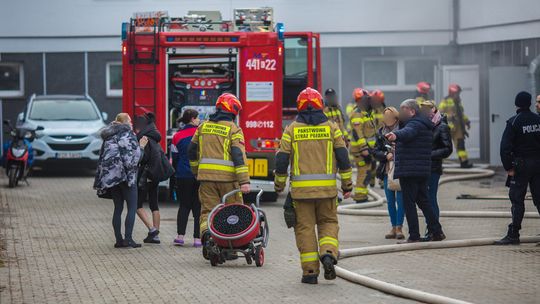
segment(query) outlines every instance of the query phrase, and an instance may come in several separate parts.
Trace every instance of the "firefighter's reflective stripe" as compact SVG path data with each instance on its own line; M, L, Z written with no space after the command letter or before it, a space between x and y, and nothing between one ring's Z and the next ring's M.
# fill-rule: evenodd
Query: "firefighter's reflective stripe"
M341 178L344 179L351 179L352 177L352 171L348 172L340 173Z
M328 141L327 148L327 154L326 169L326 173L328 174L332 174L333 170L333 156L334 158L333 151L333 143L330 141Z
M360 161L356 164L359 166L365 166L366 164L366 162L362 160L363 161Z
M291 177L291 181L303 181L322 180L334 180L336 179L336 175L334 174L306 174L302 175L294 176Z
M293 174L296 175L300 175L299 164L299 159L298 146L298 142L294 142L293 145L294 153L294 159Z
M226 160L230 160L230 141L227 137L224 141L223 147L224 155L224 159Z
M207 158L202 158L199 165L199 170L215 170L229 172L235 172L234 164L232 161L226 160L213 159Z
M355 190L356 193L359 194L368 194L368 189L364 187L356 187Z
M287 179L287 176L281 176L277 175L276 174L275 179L278 182L285 183Z
M369 121L373 119L370 117L354 117L356 118L351 118L350 122L353 124L355 124L364 123Z
M351 145L354 146L361 146L366 144L367 143L365 138L361 138L356 141L351 141Z
M337 137L343 136L343 134L341 130L336 130L335 135L334 133L334 138L339 138Z
M200 129L201 130L201 134L207 134L216 135L224 137L228 137L231 127L219 124L209 122L205 122Z
M300 127L294 128L293 133L293 137L294 141L313 140L327 140L331 139L331 131L330 126L310 126L308 127Z
M319 241L319 246L327 245L331 245L337 248L338 246L339 248L339 241L336 239L332 237L327 236L322 238Z
M376 137L371 137L367 139L367 142L370 147L375 147L376 141Z
M236 174L244 173L248 173L249 171L249 170L248 166L244 165L240 166L235 167L235 170Z
M336 186L336 180L334 179L332 180L292 180L291 183L291 187L295 188L314 187L323 187Z
M244 138L242 134L238 133L231 136L232 140L237 140L244 141Z
M301 253L300 256L301 263L303 263L317 261L319 260L319 256L318 252L307 252L305 253Z
M285 133L283 134L281 139L287 142L291 142L291 138L290 135L289 135Z
M466 150L458 150L457 153L458 157L461 158L467 158L468 156L468 154Z
M199 162L197 161L189 161L190 166L194 167L199 165Z

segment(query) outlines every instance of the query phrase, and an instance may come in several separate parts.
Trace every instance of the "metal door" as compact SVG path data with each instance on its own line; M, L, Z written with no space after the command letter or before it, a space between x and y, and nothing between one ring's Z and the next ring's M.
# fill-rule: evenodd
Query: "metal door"
M489 126L490 132L490 164L496 166L501 166L500 155L500 143L502 135L508 119L515 114L514 97L520 91L527 90L529 84L527 72L527 67L523 66L510 66L506 67L491 67L489 70L489 96L490 122Z
M479 71L477 65L458 65L454 66L442 66L442 86L441 91L443 96L447 96L447 90L449 85L454 83L460 85L462 89L461 97L464 108L464 112L468 117L471 123L471 127L468 132L469 136L466 140L466 148L469 154L469 158L474 159L480 158L480 120ZM451 158L453 159L457 159L456 149L454 146L454 152Z

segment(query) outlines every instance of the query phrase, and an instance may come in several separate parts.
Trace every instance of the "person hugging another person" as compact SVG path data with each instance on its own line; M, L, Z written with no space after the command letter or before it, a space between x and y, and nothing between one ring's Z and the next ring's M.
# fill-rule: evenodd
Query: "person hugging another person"
M167 179L174 174L174 170L164 154L163 150L159 144L162 138L155 124L156 119L154 113L147 113L138 117L136 123L137 139L144 137L148 138L148 144L145 149L143 157L139 165L138 178L138 197L137 214L148 229L148 234L143 243L148 243L159 244L160 240L158 235L160 226L160 214L158 205L159 187L159 183ZM145 211L143 208L143 204L147 199L152 213L152 221L149 220Z
M399 125L399 113L395 107L387 107L382 112L382 120L383 126L378 129L376 146L373 153L375 158L379 161L379 165L377 169L377 178L384 181L384 189L387 201L390 220L392 227L391 231L385 235L385 239L404 239L404 235L402 229L404 218L403 200L401 191L395 189L399 184L394 182L394 185L390 184L393 180L393 173L395 149L395 144L391 143L386 140L385 135L398 129ZM389 178L389 172L391 176Z
M192 213L194 219L193 244L194 247L202 247L200 236L200 221L201 205L198 194L199 184L191 170L187 150L200 122L199 114L196 110L190 109L186 109L178 121L182 124L181 128L173 137L171 147L173 165L176 170L176 188L179 205L177 216L177 235L173 242L174 245L183 246L185 242L184 238L190 212Z

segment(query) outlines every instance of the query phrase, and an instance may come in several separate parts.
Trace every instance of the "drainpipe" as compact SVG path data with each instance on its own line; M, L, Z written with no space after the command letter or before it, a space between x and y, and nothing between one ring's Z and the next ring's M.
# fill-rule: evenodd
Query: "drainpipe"
M533 59L529 65L529 72L528 70L529 76L531 94L535 96L537 95L537 90L540 89L536 87L536 76L538 69L540 65L540 55Z

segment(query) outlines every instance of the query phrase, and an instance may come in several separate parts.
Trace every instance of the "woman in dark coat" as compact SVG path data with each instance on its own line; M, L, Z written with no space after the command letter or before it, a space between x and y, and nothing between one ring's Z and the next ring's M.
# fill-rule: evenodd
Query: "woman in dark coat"
M437 197L438 187L440 178L443 172L442 164L444 159L449 157L452 154L453 148L452 140L449 127L447 123L446 116L439 111L433 101L424 101L421 106L422 110L432 121L434 125L433 134L433 138L431 158L432 159L431 170L431 175L429 180L428 189L429 200L436 218L438 219L440 214Z
M199 184L192 172L190 166L187 151L190 143L200 121L198 117L199 113L195 110L191 109L186 109L179 121L183 126L173 137L171 146L172 158L176 171L176 188L179 205L177 216L177 235L172 244L179 246L183 246L189 215L191 212L194 219L193 242L193 247L201 247L200 232L200 222L201 205L198 194Z
M378 178L384 181L384 189L387 201L389 215L392 227L391 231L385 235L385 239L403 239L404 235L402 231L402 227L404 220L404 214L402 194L401 191L393 191L388 188L388 163L394 160L394 145L385 140L385 135L398 129L399 121L399 112L393 107L384 108L383 117L384 126L380 128L378 132L376 146L373 152L374 157L379 161L379 167L377 170L377 178Z
M129 247L136 248L142 246L134 241L132 237L132 233L135 219L135 213L137 202L137 170L142 151L149 141L143 136L138 143L131 126L131 119L127 113L119 113L115 121L101 131L101 136L103 140L103 145L98 162L94 184L94 189L103 191L106 190L110 191L114 204L114 210L112 223L116 239L115 248ZM121 217L124 205L124 200L127 204L127 213L125 223L125 237L122 236L121 229Z

